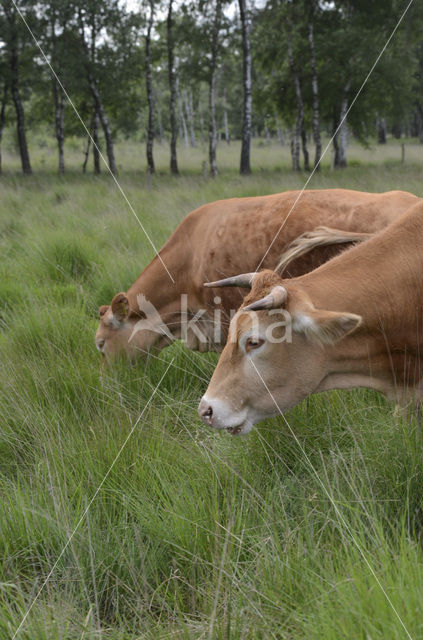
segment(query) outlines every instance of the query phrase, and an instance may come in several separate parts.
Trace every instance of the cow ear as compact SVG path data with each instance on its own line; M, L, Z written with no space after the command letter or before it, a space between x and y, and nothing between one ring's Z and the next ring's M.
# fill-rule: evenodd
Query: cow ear
M343 313L321 310L311 309L304 312L298 312L293 315L293 330L304 335L308 340L325 345L333 345L344 337L358 328L362 321L361 316L349 313Z
M117 293L114 297L111 303L111 308L114 318L119 322L123 322L126 318L128 314L129 310L129 305L127 297L124 293Z
M100 318L103 317L108 310L109 309L109 305L103 305L99 307L98 311Z

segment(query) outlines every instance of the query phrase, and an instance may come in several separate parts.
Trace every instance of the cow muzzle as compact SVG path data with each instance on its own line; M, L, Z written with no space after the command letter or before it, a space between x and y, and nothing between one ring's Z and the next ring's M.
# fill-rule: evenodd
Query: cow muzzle
M206 394L200 402L198 409L199 416L204 423L216 429L226 429L232 435L239 435L248 433L253 428L253 422L247 418L247 410L235 411L224 401L217 398L209 398Z

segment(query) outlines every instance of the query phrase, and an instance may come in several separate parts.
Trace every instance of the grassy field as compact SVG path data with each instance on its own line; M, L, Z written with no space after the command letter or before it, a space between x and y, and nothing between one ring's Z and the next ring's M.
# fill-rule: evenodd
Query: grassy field
M28 640L257 639L391 640L423 637L423 557L421 538L423 519L423 441L417 425L398 418L381 396L371 392L334 392L313 397L286 415L302 446L302 451L281 418L263 422L245 439L207 430L197 419L196 408L218 356L192 353L177 343L147 364L130 368L122 365L102 377L93 340L98 306L129 286L154 253L109 175L81 175L81 142L68 149L69 174L59 179L55 174L55 147L33 140L35 176L24 179L17 173L17 157L10 151L4 154L5 173L0 180L0 448L0 639L12 637L45 579L49 578L16 637ZM264 194L301 187L306 176L290 173L288 149L255 142L253 152L253 175L247 179L237 176L239 145L217 149L222 173L216 180L204 180L201 167L206 151L180 150L181 178L169 178L167 148L157 150L159 172L147 190L143 147L132 142L117 146L121 185L157 245L161 245L188 211L205 202L225 197ZM406 164L400 164L400 145L394 142L367 150L351 146L352 167L336 173L327 166L311 182L311 188L346 187L371 191L405 189L423 196L423 146L406 143ZM97 495L96 491L141 413L141 419ZM93 502L63 554L59 555L94 495ZM161 384L150 402L151 393L164 374Z

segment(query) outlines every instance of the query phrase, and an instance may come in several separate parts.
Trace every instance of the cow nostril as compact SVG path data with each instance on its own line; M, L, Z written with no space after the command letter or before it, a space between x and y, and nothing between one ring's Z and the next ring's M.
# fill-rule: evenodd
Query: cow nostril
M213 410L211 406L210 405L207 409L202 412L202 417L207 419L211 419L213 415Z
M105 344L105 340L103 339L98 339L96 342L97 349L101 352Z
M213 409L211 405L208 400L202 399L199 405L198 409L198 413L203 422L207 423L207 424L211 425L213 421Z

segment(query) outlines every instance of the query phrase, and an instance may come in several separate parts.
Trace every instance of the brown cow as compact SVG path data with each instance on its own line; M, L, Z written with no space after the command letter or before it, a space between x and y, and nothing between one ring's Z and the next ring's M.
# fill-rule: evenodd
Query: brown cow
M423 203L418 203L385 229L366 242L350 249L308 274L288 280L269 270L239 276L236 283L253 284L244 305L231 320L228 340L199 408L200 415L206 423L216 428L227 428L232 434L248 433L256 422L289 409L311 394L332 389L374 388L401 404L409 402L421 403L423 388L423 330ZM222 281L213 285L224 286L234 284Z
M274 268L284 250L296 238L306 231L322 225L353 233L375 233L420 199L411 194L398 191L376 194L337 189L305 191L293 209L292 208L300 192L294 191L268 196L225 200L205 205L187 215L160 251L160 256L174 279L173 284L157 255L126 293L117 294L110 305L100 307L100 322L96 335L96 347L109 361L113 356L123 353L131 359L148 351L154 346L160 348L181 336L181 322L185 306L187 319L200 311L201 317L191 324L183 337L188 347L201 350L220 349L226 338L227 332L223 326L222 337L214 332L215 309L219 307L228 327L231 309L236 310L245 293L240 289L224 291L218 299L213 292L202 287L203 282L237 273L256 269L264 255L263 268ZM320 247L290 264L288 274L294 276L302 274L316 267L340 251L339 246Z

